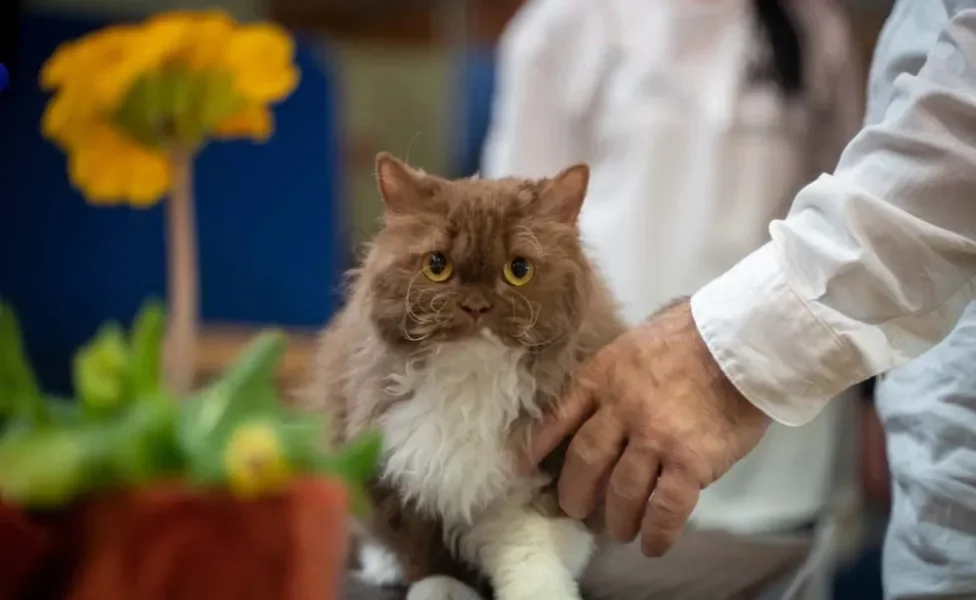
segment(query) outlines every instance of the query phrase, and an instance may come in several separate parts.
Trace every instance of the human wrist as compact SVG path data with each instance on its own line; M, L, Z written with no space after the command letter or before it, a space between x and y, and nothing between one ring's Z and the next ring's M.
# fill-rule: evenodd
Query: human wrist
M684 360L697 367L693 376L689 366L687 375L696 380L703 394L715 396L720 400L717 406L728 420L740 420L747 417L769 422L770 418L750 401L736 386L728 376L714 356L700 333L691 310L690 298L684 297L673 302L657 313L653 319L661 329L661 334L668 346L684 355Z

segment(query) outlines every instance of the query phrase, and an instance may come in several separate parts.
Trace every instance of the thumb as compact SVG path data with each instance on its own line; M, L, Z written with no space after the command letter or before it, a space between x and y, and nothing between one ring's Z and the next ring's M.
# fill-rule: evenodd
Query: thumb
M590 386L575 383L568 393L560 400L555 409L531 430L526 452L523 457L521 468L522 473L531 473L543 459L559 445L565 437L575 432L592 413L595 405L595 399Z

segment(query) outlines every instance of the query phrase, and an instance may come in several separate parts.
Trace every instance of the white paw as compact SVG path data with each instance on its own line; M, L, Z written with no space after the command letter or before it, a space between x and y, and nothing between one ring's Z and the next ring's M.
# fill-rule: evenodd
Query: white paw
M384 547L366 541L360 548L359 555L360 569L354 574L358 579L370 585L384 587L397 585L401 583L403 575L401 566L396 556Z
M495 600L582 600L578 587L575 582L565 581L525 581L517 584L507 586L495 591Z
M552 523L552 532L560 552L560 558L566 568L576 580L580 577L590 562L596 548L594 536L588 531L582 523L571 519L555 519Z
M477 592L465 584L453 578L446 576L431 576L411 585L406 596L406 600L482 600Z
M547 564L522 565L509 571L509 576L495 587L495 600L581 600L578 583L572 578L561 563L555 562Z

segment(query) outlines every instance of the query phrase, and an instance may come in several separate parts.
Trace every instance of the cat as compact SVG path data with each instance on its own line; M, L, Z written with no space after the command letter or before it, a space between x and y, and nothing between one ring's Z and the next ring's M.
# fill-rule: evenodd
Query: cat
M575 165L548 179L450 180L424 173L383 152L377 157L376 170L385 219L361 266L351 273L347 304L321 335L310 384L301 397L307 408L331 414L334 443L373 427L382 430L385 445L380 472L368 491L374 506L370 519L359 524L359 577L373 584L408 586L407 600L472 600L491 593L499 600L578 600L578 579L594 551L594 536L588 528L558 511L552 474L521 475L515 465L531 425L556 408L576 366L624 331L611 296L584 255L577 223L589 180L588 166Z

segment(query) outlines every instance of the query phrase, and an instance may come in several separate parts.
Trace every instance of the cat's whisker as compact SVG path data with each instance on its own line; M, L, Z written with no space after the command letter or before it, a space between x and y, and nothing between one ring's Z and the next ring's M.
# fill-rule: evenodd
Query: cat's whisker
M567 339L571 332L571 328L570 323L566 322L560 326L556 327L554 333L548 337L541 339L538 335L538 329L534 326L537 324L539 313L535 313L535 318L528 326L524 328L522 333L516 335L516 339L519 339L523 345L529 348L538 348L560 343Z
M528 347L542 347L560 343L570 336L568 329L562 328L559 332L547 339L536 341L528 345Z
M541 307L538 303L534 303L529 300L522 294L518 292L515 292L517 296L521 298L525 302L529 309L529 320L522 333L523 335L532 330L537 323L541 315Z
M430 328L425 332L419 335L415 332L413 332L405 328L400 331L406 340L413 342L417 342L425 340L429 338L434 333L434 329Z
M431 320L413 311L423 297L426 290L420 290L415 299L413 297L413 287L418 278L422 275L422 271L415 274L409 282L404 299L404 314L401 320L399 329L406 340L415 342L422 341L430 337L433 333L433 329L423 332L412 331L408 324L408 319L418 325L430 324Z
M528 300L524 295L516 291L512 300L513 304L513 313L516 312L515 307L515 297L519 298L526 304L529 314L529 318L521 327L520 331L513 336L520 340L526 347L535 347L544 344L535 343L534 330L541 315L541 305Z
M449 304L448 294L443 292L434 295L431 299L429 305L431 312L435 314L435 316L440 317Z
M414 285L417 280L423 273L423 271L418 271L410 280L407 287L406 293L404 297L404 301L405 311L409 314L412 305L411 298L411 294Z
M570 323L567 319L563 318L561 323L558 324L555 328L555 333L547 339L539 340L535 341L531 347L541 347L561 343L567 339L571 334L573 330Z

